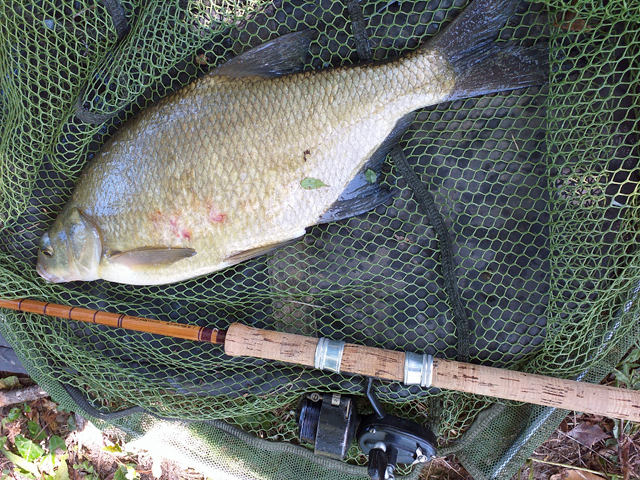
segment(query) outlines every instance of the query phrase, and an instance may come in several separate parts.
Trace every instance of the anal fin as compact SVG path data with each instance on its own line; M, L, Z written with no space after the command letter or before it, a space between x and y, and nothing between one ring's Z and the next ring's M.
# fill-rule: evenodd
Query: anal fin
M377 184L368 183L364 171L357 175L347 187L338 199L320 218L318 224L336 221L358 215L369 211L384 203L393 196L391 191Z
M282 242L264 246L249 249L232 253L232 254L225 258L225 263L229 266L269 253L289 244L296 242L300 237L299 235L295 238Z

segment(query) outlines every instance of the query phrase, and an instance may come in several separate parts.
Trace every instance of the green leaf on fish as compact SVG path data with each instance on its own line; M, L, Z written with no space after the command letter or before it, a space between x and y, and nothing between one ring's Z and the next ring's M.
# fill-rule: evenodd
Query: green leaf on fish
M367 169L365 172L365 177L368 182L374 184L372 183L376 183L377 177L377 175L375 171L371 169Z
M309 177L307 177L301 181L301 187L308 190L317 189L322 187L326 187L329 185L327 185L323 182L321 180Z

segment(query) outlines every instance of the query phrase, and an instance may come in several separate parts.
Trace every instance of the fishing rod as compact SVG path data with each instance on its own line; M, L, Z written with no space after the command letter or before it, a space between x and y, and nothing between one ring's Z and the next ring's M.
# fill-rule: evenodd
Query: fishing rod
M394 351L346 343L325 338L315 338L254 328L237 323L231 324L227 330L183 324L25 299L9 300L0 299L0 307L61 318L202 342L223 345L225 354L232 356L248 356L302 365L327 371L360 375L425 387L433 387L582 412L640 422L640 391L624 389L442 359L409 352Z

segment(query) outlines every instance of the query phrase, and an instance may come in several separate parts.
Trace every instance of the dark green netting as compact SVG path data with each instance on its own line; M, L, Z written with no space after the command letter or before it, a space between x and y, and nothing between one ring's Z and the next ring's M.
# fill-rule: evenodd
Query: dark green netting
M239 53L285 33L312 28L322 33L312 44L308 68L332 67L359 61L346 1L259 1L45 1L5 2L0 8L0 171L1 178L0 295L26 297L194 324L224 327L235 320L258 327L455 358L457 333L444 288L436 234L390 160L384 167L386 185L399 189L393 201L357 218L314 227L296 244L207 277L164 287L131 287L101 282L47 285L35 274L36 244L71 193L77 173L105 139L140 109ZM458 288L471 325L471 361L571 378L589 370L588 381L599 381L638 335L636 290L640 280L636 233L638 214L637 187L640 21L640 6L630 1L552 1L521 5L500 36L528 45L549 41L552 71L549 85L451 102L421 110L400 148L433 195L453 243ZM78 388L93 405L105 412L140 406L159 415L191 421L224 419L258 438L296 443L297 434L293 410L302 393L315 390L363 394L364 380L254 359L224 357L220 347L5 311L0 327L36 380L67 406L75 405L61 385ZM548 409L495 404L491 399L385 383L377 392L388 410L433 426L444 453L457 451L476 478L508 478L563 415ZM398 1L361 2L369 42L375 59L384 59L416 47L454 17L467 2L450 0ZM296 473L281 471L282 453L255 459L252 448L243 443L225 455L243 458L246 479L269 471L274 479L328 475L325 469L339 468L302 460ZM135 437L160 421L138 416L110 421ZM215 450L229 435L206 425L205 444ZM194 454L205 465L217 464L204 449ZM363 458L354 446L348 461L362 464Z

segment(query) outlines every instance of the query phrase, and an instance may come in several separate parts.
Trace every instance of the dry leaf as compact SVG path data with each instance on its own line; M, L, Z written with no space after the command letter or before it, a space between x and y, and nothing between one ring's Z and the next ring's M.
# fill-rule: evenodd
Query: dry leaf
M603 477L597 474L588 471L580 470L569 469L565 469L560 472L555 474L550 477L550 480L603 480Z
M569 31L573 31L578 32L584 30L590 30L591 28L589 24L584 20L580 18L575 18L570 22L566 22L558 26L563 29Z
M592 27L583 19L579 17L577 13L571 12L566 12L563 14L558 16L554 25L568 31L575 31L590 30Z
M198 65L208 65L208 60L206 54L203 53L203 54L196 55L195 60Z
M580 470L567 470L567 475L564 480L602 480L604 477L591 472Z
M569 426L567 422L566 417L561 423L558 428L558 429L564 433L567 433L569 430Z
M598 425L591 425L587 423L580 423L566 435L575 440L579 443L589 448L599 441L609 437L609 435L602 430Z
M550 480L566 480L567 472L568 471L564 470L559 473L553 474L550 478Z

